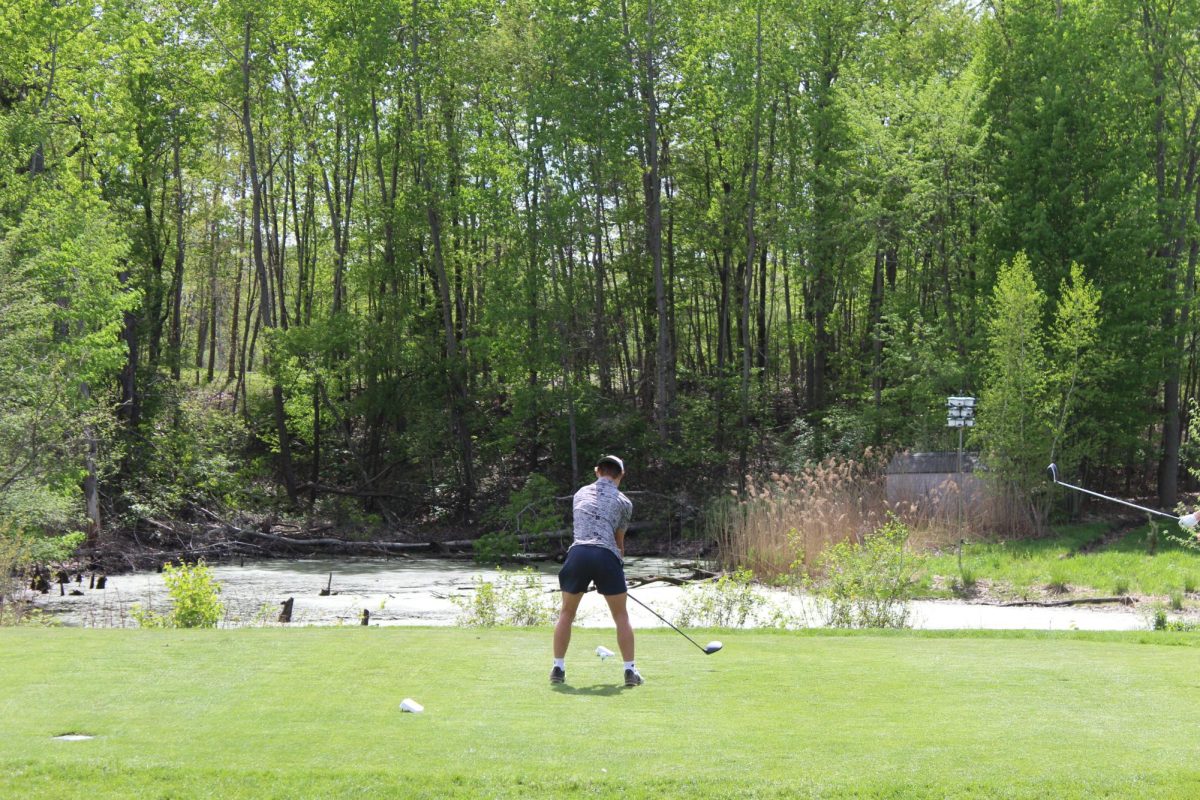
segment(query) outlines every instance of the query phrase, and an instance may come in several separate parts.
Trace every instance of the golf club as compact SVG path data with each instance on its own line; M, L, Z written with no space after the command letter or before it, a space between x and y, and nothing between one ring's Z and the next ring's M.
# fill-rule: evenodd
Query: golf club
M630 593L627 593L627 596L649 611L662 621L689 641L707 655L714 653L722 649L723 645L720 641L715 641L709 642L707 646L702 646L689 636L655 611Z
M1082 493L1120 504L1151 514L1162 516L1176 521L1186 528L1196 527L1196 516L1190 514L1182 517L1142 506L1116 498L1108 496L1059 480L1056 464L1052 463L1046 468L1053 483L1057 484Z

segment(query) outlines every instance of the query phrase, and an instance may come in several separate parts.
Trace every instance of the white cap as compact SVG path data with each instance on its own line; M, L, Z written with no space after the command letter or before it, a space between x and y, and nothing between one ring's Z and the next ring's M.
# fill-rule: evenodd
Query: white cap
M623 461L619 458L613 455L604 455L597 461L596 466L599 467L605 464L615 464L623 475L625 470Z
M416 701L410 698L405 698L400 705L400 709L405 712L414 713L420 713L424 711L424 707Z

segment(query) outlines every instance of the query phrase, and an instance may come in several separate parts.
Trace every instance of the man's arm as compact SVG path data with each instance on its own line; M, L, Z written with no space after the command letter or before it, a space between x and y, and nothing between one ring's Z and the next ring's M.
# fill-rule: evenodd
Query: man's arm
M632 516L632 504L622 493L620 497L622 501L622 518L615 533L615 541L619 550L623 557L625 553L625 548L624 541L626 532Z

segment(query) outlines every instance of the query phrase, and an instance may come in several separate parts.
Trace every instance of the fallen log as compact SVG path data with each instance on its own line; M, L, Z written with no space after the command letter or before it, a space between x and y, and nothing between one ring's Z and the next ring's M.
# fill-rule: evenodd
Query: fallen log
M413 551L428 551L434 549L436 543L430 542L406 543L396 542L350 541L328 537L312 538L303 538L282 536L248 528L236 530L239 535L251 536L291 547L302 548L333 548L351 551L376 552L384 552L404 554Z
M627 580L628 588L636 588L658 582L680 587L698 583L702 583L716 580L721 577L722 573L710 573L700 570L694 570L692 575L686 577L654 575L656 576L635 577Z
M1013 601L1000 603L990 602L979 603L982 605L988 605L1000 607L1061 607L1077 605L1108 604L1113 603L1128 606L1136 605L1136 600L1128 596L1118 596L1114 597L1082 598L1056 601Z

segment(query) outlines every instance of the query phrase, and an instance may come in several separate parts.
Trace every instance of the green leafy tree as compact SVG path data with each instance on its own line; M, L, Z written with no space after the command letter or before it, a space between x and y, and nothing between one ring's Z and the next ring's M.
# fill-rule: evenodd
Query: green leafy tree
M93 502L97 478L111 462L105 430L111 428L110 397L105 388L124 360L124 344L119 337L125 311L135 306L139 297L121 286L116 273L129 245L95 191L66 171L58 181L40 179L20 219L0 240L0 352L0 361L9 377L0 388L0 452L5 466L0 474L0 514L20 519L19 528L60 527L78 514L81 487L87 489ZM88 502L89 533L93 541L101 532L98 505Z
M1086 278L1080 265L1071 264L1069 279L1062 282L1054 320L1048 338L1051 368L1049 375L1052 444L1050 460L1073 472L1083 460L1098 456L1099 432L1089 410L1101 397L1104 375L1111 365L1111 349L1100 348L1099 337L1102 323L1100 290Z
M1019 252L1011 261L1001 266L993 295L993 300L985 326L987 338L986 366L974 439L982 445L985 459L1001 487L1018 509L1017 520L1006 521L1012 527L1039 531L1044 519L1044 493L1040 486L1050 447L1050 433L1046 411L1049 386L1049 363L1046 355L1043 312L1046 298L1035 282L1028 257Z
M1036 284L1028 257L1019 252L1010 262L1001 266L986 327L988 344L984 385L974 439L982 445L986 462L996 477L998 486L1017 513L997 523L1015 530L1040 531L1045 524L1049 501L1044 470L1059 454L1063 466L1071 467L1087 453L1087 443L1080 441L1079 402L1097 387L1100 362L1095 348L1100 324L1100 292L1084 278L1082 268L1073 264L1069 281L1064 281L1049 333L1044 326L1045 295Z

